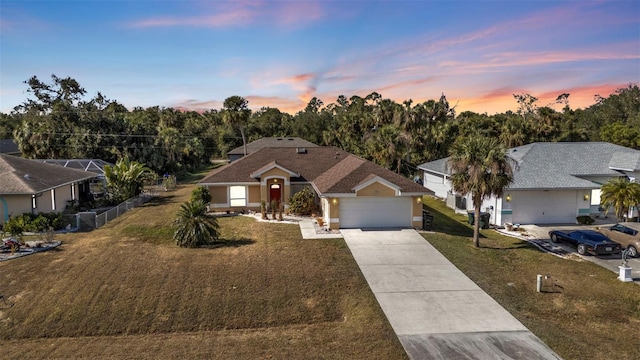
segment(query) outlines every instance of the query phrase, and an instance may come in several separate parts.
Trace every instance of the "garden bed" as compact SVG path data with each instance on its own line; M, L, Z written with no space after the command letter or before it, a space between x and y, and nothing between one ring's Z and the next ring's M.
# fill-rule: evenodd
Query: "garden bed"
M28 246L21 246L19 250L12 252L10 250L6 250L0 253L0 261L10 260L13 259L33 254L50 250L55 248L61 245L61 241L48 242L36 241L27 241Z

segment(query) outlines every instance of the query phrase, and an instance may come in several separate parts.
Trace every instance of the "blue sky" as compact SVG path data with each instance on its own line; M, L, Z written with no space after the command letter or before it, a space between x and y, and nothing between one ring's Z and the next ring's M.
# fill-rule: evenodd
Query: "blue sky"
M303 108L314 95L329 105L339 96L366 95L374 91L399 102L410 98L416 102L439 98L443 92L458 112L469 110L489 114L517 109L513 93L529 93L539 98L542 106L552 103L559 94L568 93L571 108L592 106L596 94L607 96L617 88L640 83L640 2L635 0L599 1L390 1L214 1L130 0L24 1L2 0L0 4L0 111L7 112L27 99L25 80L34 75L48 82L51 74L77 79L91 97L98 92L129 107L165 106L196 110L219 109L224 99L235 94L247 98L252 109L269 106L293 113Z

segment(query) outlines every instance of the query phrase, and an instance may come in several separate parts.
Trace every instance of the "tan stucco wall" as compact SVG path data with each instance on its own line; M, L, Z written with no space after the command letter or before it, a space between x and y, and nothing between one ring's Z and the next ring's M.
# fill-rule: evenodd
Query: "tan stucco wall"
M35 210L38 213L44 212L42 213L51 212L52 210L52 201L51 194L50 190L49 190L42 193L37 196L37 200L36 204L37 206Z
M15 216L24 213L31 213L31 195L1 195L4 200L4 202L0 200L0 210L2 215L0 217L0 223L4 223L6 217L5 215L11 216ZM5 214L4 203L6 202L8 213L9 214Z
M211 202L213 204L219 204L226 203L228 202L227 195L227 187L225 186L209 186L209 191L211 195L212 199Z
M422 229L422 208L423 210L422 196L416 196L412 197L412 217L420 217L420 220L416 221L412 221L412 227L416 228L417 229Z
M65 185L65 186L55 189L56 212L61 212L65 210L67 205L67 201L69 201L72 199L71 195L71 185Z
M260 185L256 185L254 186L249 186L248 189L248 203L257 203L259 204L261 200L261 189Z
M340 199L338 198L328 198L329 208L329 218L332 219L338 219L340 218L340 214L339 210L340 206ZM339 221L337 222L330 222L330 226L329 224L330 229L339 229L340 225Z
M359 196L395 196L395 191L387 186L384 185L378 182L376 182L364 188L357 191L356 195Z

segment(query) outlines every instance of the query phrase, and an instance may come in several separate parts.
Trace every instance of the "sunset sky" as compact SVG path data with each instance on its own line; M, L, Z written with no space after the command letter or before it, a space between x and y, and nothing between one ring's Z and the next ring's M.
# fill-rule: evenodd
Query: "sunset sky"
M268 106L292 113L302 109L314 95L329 105L340 95L363 97L374 91L399 102L408 99L418 102L439 98L443 92L457 112L470 111L492 114L517 109L514 93L530 93L540 99L539 106L551 104L559 94L568 93L571 108L588 107L594 103L594 95L608 96L614 89L640 83L640 0L589 1L355 1L173 1L131 0L23 1L1 0L0 5L0 111L7 113L27 99L25 80L34 75L49 83L51 74L77 79L91 98L98 92L131 108L152 106L175 107L196 110L220 109L225 98L236 94L247 98L252 109Z

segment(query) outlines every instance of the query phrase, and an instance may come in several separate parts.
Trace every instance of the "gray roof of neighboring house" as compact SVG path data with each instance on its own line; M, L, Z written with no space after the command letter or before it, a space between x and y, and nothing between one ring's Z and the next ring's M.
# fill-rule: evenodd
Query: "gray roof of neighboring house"
M425 194L432 193L429 189L372 162L358 157L336 147L316 147L308 147L306 152L299 152L294 148L264 148L217 169L214 170L199 183L204 184L260 183L260 179L250 176L259 170L276 165L300 175L299 177L291 178L291 181L308 182L314 185L321 194L334 193L355 193L353 188L376 176L396 185L404 193L414 193Z
M259 139L247 144L247 154L250 154L263 148L272 147L301 147L305 148L312 147L316 147L319 146L306 140L296 137L267 137ZM232 150L227 153L229 155L244 155L244 147L240 146Z
M640 170L640 151L605 142L552 142L544 143L540 142L525 145L507 150L507 154L514 162L514 183L508 187L513 190L554 189L568 188L577 189L593 189L599 186L584 178L598 176L624 176L618 170ZM420 169L448 175L447 163L448 157L420 165Z
M0 153L5 153L3 154L12 153L19 153L19 149L17 145L14 140L10 139L0 139Z
M55 165L42 163L41 161L25 159L15 156L0 154L0 194L35 194L65 185L92 178L97 176L97 174L74 169L70 169Z

